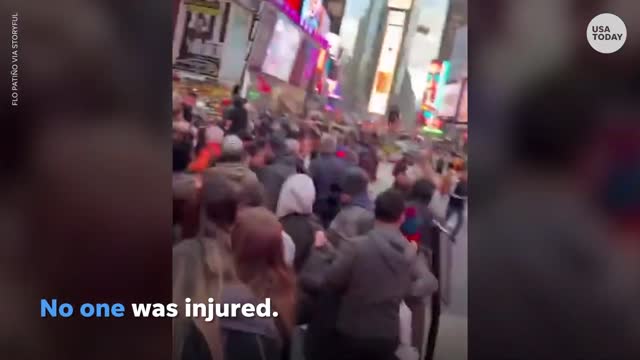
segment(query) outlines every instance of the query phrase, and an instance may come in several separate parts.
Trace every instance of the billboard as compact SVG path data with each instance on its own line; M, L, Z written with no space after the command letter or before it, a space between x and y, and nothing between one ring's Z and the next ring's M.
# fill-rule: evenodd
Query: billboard
M429 119L435 117L439 108L440 110L443 97L442 90L445 86L447 82L449 73L450 65L449 61L433 60L431 63L427 77L427 85L424 94L422 104L422 108L425 118Z
M405 12L390 10L387 25L382 44L381 51L368 107L368 112L383 115L387 112L388 101L394 76L395 69L402 42L405 17Z
M178 37L178 51L174 66L176 69L206 76L217 79L219 74L220 61L226 28L226 22L228 18L228 10L218 1L204 1L184 0L184 21L178 21L177 27L182 27L175 33Z
M330 17L326 10L322 4L322 0L304 0L302 6L300 18L302 26L313 31L317 31L320 35L325 36L330 30Z
M289 82L293 68L302 39L302 35L297 26L290 21L285 15L279 13L277 19L271 39L267 48L265 59L262 67L262 71L267 74L275 77L283 81Z

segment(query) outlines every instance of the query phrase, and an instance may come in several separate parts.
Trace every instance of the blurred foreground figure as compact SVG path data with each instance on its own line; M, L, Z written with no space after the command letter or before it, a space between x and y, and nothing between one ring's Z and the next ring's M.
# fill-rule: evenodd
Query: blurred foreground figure
M527 96L513 114L514 125L509 136L511 146L507 151L513 158L514 176L492 208L481 213L473 229L478 241L472 242L475 277L471 284L472 304L482 304L471 310L475 321L489 328L473 333L480 345L474 355L481 359L638 359L637 300L632 299L633 288L621 286L624 275L617 270L620 261L610 240L612 234L606 231L606 219L595 200L599 197L605 160L597 142L599 129L606 121L602 114L594 109L603 109L601 97L585 92L590 86L575 79L564 82L553 77Z
M231 247L230 230L235 222L238 205L237 198L232 186L222 175L207 178L203 186L202 195L203 209L205 221L202 234L195 238L180 242L173 250L173 301L177 304L184 304L184 298L191 298L194 303L206 303L209 297L218 298L226 282L236 278ZM202 318L191 319L183 316L174 320L174 359L190 360L195 359L208 360L222 358L222 344L217 320L213 322L207 322ZM181 306L180 313L184 315L185 309Z

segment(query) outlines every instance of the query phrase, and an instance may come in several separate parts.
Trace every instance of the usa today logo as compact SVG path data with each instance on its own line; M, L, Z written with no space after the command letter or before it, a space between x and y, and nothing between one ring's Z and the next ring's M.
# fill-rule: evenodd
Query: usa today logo
M625 43L627 35L627 30L623 21L616 15L608 13L603 13L593 18L589 24L587 30L587 39L591 47L598 52L605 54L610 54L619 50Z

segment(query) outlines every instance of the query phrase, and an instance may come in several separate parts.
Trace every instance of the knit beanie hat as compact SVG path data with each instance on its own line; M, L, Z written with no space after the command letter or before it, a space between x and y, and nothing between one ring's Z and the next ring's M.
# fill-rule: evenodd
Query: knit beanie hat
M351 167L346 170L344 175L341 188L343 193L352 196L358 195L367 192L368 186L368 176L365 171L358 167Z
M224 138L222 146L222 155L242 155L244 150L244 146L242 140L238 136L234 135L229 135Z

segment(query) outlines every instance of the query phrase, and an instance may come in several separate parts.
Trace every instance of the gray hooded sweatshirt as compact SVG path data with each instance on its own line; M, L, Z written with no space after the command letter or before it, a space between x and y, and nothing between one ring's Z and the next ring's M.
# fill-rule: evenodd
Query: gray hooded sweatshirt
M373 339L398 339L399 307L402 301L428 297L438 289L438 281L429 271L423 258L417 254L416 250L403 236L398 229L376 223L375 228L365 236L356 238L341 251L326 275L325 285L342 293L340 309L338 315L337 327L340 332L356 338Z

